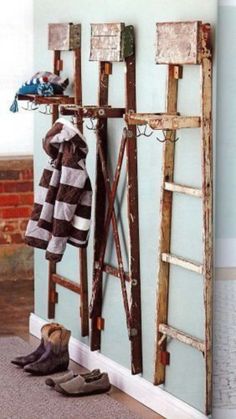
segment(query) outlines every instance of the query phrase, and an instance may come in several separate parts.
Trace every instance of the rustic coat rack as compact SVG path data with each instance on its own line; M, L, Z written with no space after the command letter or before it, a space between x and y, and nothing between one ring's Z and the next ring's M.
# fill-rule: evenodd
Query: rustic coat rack
M165 368L171 362L167 348L167 337L177 340L202 352L205 359L205 413L210 414L212 405L212 271L212 141L211 118L212 60L210 34L210 25L196 21L191 22L157 23L157 47L156 60L157 64L168 64L168 79L166 97L167 109L165 114L144 114L136 113L126 114L126 120L128 124L141 125L148 125L154 130L165 130L163 155L162 181L160 215L159 267L157 291L157 324L155 372L154 383L161 384L165 382ZM168 324L168 312L169 278L171 264L197 273L203 276L203 293L205 313L205 340L199 339L173 327ZM203 213L202 252L203 256L202 264L176 255L171 254L171 237L172 203L173 193L186 194L203 200ZM198 128L201 127L201 151L202 185L201 189L181 185L174 182L174 163L176 135L176 130L187 128ZM201 74L201 116L183 116L177 113L178 85L178 80L182 78L183 66L189 64L200 65Z
M91 350L98 350L101 346L101 332L105 326L105 320L102 316L103 293L102 288L104 272L119 278L126 317L126 321L131 347L131 370L133 374L142 372L141 312L138 201L137 156L136 138L142 135L149 138L152 133L147 131L146 127L163 132L163 139L157 138L163 145L163 161L160 218L159 264L157 292L157 310L155 376L154 383L158 385L164 383L166 367L170 362L168 350L167 337L175 339L200 351L205 359L205 384L206 414L211 413L212 393L212 145L211 122L212 60L210 37L210 25L197 21L185 22L157 23L157 42L156 63L168 65L168 73L166 97L166 113L136 113L135 71L135 47L133 27L121 23L91 24L91 37L90 60L99 62L98 106L83 106L82 101L80 31L80 25L66 24L49 24L49 49L54 50L54 73L59 75L63 65L61 58L61 50L72 50L74 55L75 91L74 97L63 96L45 97L30 95L19 95L18 100L28 100L37 104L52 105L53 110L52 121L57 120L59 105L61 114L74 116L78 126L82 132L83 119L90 118L92 123L89 128L96 132L97 147L96 156L95 215L94 224L94 260L92 294L90 305L91 329ZM200 339L175 328L168 324L169 277L171 264L196 272L203 276L203 293L205 312L205 340ZM171 254L171 226L173 193L186 194L203 200L203 231L202 235L203 259L201 263ZM174 166L176 130L201 127L202 187L199 189L174 183ZM56 283L80 294L81 305L80 310L82 336L88 335L88 304L86 251L82 248L79 252L80 260L80 285L64 278L56 273L56 264L50 263L49 269L49 301L48 318L54 318L57 300ZM180 115L177 111L178 89L178 81L182 78L183 66L188 64L201 66L201 114L196 116ZM123 160L125 151L127 158L127 186L129 237L129 273L124 270L116 212L114 205ZM119 153L114 177L112 181L107 166L107 123L109 118L124 118L126 123L121 139ZM113 62L124 62L126 83L125 92L125 106L119 108L108 106L109 76L111 75ZM118 266L112 266L105 262L105 254L110 224L112 227ZM135 129L141 125L145 126L144 132ZM130 287L131 302L128 301L127 291Z
M52 124L58 119L59 113L59 105L64 104L73 104L82 105L81 63L81 25L69 23L54 23L48 25L48 49L53 51L53 70L54 74L59 75L63 69L63 61L61 57L63 51L71 51L73 55L74 65L74 96L59 95L46 97L37 95L18 95L18 100L27 100L29 104L31 101L36 105L44 105L47 107L52 107ZM69 280L56 273L56 263L49 261L49 280L48 303L48 318L51 319L55 317L55 305L58 301L58 294L56 290L56 284L68 289L80 295L80 306L81 330L82 336L87 336L89 332L88 303L87 267L87 262L86 249L82 248L79 251L80 284L73 281ZM82 125L78 120L78 127L82 132Z
M108 118L123 118L125 112L135 112L136 108L135 75L135 57L134 30L132 26L126 26L122 23L114 24L91 24L91 37L90 60L99 62L99 77L98 106L61 106L61 113L65 115L76 115L80 118L94 118L98 120L96 129L97 145L95 200L94 266L92 296L90 307L90 315L92 324L91 337L91 350L99 350L101 343L101 331L104 327L105 322L102 316L102 283L103 271L120 279L123 300L126 316L126 320L131 347L131 370L133 374L141 373L142 369L141 318L139 248L138 205L136 130L136 126L129 126L123 131L116 171L113 182L110 178L107 166L107 124ZM130 273L125 273L123 265L120 242L114 205L121 167L125 150L127 155L128 210L130 245ZM126 75L125 108L115 108L108 106L109 76L112 72L112 63L124 61L126 69ZM112 223L113 234L118 264L118 268L108 265L104 260L110 223ZM129 283L131 294L131 302L129 305L126 288ZM107 211L104 196L107 196Z

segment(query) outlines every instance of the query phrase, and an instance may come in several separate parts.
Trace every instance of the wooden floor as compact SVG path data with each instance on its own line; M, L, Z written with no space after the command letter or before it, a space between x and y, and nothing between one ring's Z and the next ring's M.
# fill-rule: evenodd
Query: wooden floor
M36 348L39 340L29 335L28 330L29 314L34 311L33 302L34 298L33 281L27 280L23 280L21 281L8 281L0 282L0 336L16 335L29 342L34 344ZM113 386L110 393L111 397L127 406L129 409L145 419L165 419L154 412ZM72 361L70 364L70 368L77 372L81 372L82 367Z

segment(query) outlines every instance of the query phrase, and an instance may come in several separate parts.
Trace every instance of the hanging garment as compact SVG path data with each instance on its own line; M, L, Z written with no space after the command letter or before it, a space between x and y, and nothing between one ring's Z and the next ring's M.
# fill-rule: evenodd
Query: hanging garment
M43 249L46 249L46 259L56 262L61 261L67 243L77 247L86 247L89 233L91 214L92 194L91 183L86 168L85 160L88 150L85 138L79 130L70 122L64 118L59 118L48 132L43 140L43 147L45 151L51 158L51 162L43 171L36 194L35 201L31 217L28 223L25 235L25 242L31 246Z

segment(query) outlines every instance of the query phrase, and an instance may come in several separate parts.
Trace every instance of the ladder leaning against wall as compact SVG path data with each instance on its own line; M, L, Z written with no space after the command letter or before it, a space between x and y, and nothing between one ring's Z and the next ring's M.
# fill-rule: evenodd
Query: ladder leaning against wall
M127 114L126 119L129 124L139 125L148 124L152 129L163 130L165 134L163 150L162 184L161 193L160 218L159 263L157 290L157 302L156 347L154 385L164 384L166 367L171 361L167 349L168 345L167 338L175 339L202 352L205 360L205 411L207 415L211 412L212 398L212 265L212 147L211 114L212 68L212 59L210 39L210 25L196 21L185 22L157 23L157 49L156 60L157 64L168 64L168 73L166 99L166 114ZM205 317L205 340L200 339L168 325L169 280L171 264L197 273L203 277L203 293ZM186 259L178 255L171 254L171 240L172 202L174 193L186 194L202 200L202 219L203 223L202 238L202 263ZM200 189L174 183L174 166L176 131L184 128L201 128L201 153L202 185ZM201 116L181 116L177 111L178 87L178 81L182 76L183 65L200 65L201 85L200 89L201 107Z
M73 61L74 81L73 96L61 95L48 96L30 95L18 95L18 100L25 100L32 102L36 105L45 105L45 114L52 115L52 123L53 125L59 116L60 105L71 104L82 105L82 99L81 63L81 25L70 23L50 23L48 26L48 49L53 51L53 73L60 76L63 69L63 63L62 54L68 52L72 55ZM56 262L49 261L48 284L48 318L51 319L55 318L55 309L58 299L57 284L79 295L80 295L80 307L78 311L81 327L81 335L86 337L89 333L88 302L87 267L87 255L85 247L78 250L79 256L79 283L65 278L57 273L56 266ZM78 120L77 126L82 132L82 125Z

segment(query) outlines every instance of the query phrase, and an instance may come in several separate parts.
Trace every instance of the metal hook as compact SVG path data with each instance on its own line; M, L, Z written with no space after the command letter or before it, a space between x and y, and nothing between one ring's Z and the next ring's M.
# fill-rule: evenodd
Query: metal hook
M71 118L71 123L76 126L78 125L82 125L84 122L83 118L82 117L77 115L78 114L74 114Z
M100 125L102 126L97 126L99 125L99 121L98 119L96 124L95 126L93 121L97 118L92 118L92 117L90 118L91 126L90 128L86 123L86 128L90 130L95 131L101 130L104 126L104 124Z
M177 139L171 140L171 138L168 138L168 133L172 132L172 130L162 130L162 134L163 132L164 139L161 139L158 137L155 138L160 142L163 143L168 141L174 143L178 141L179 139L179 137L175 138Z
M137 137L143 136L142 135L146 137L150 137L153 133L153 131L151 131L148 135L146 131L147 131L147 126L146 124L143 132L143 134L141 131L138 125L137 126L137 132L138 132L136 136Z
M46 115L52 115L51 106L50 104L45 104L45 111L41 111L39 108L39 112Z
M39 106L36 102L32 101L34 102L31 102L31 110L36 110L40 107Z
M94 122L95 118L90 118L91 127L89 127L86 123L86 127L88 130L92 130L96 131L97 128L94 124Z
M38 105L34 102L32 102L28 100L27 103L26 107L22 106L22 110L23 109L27 111L33 111L37 109L38 109Z

